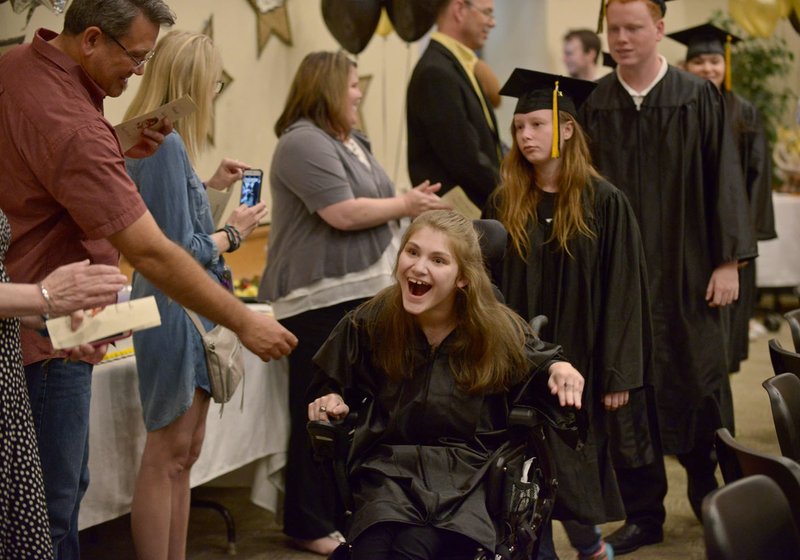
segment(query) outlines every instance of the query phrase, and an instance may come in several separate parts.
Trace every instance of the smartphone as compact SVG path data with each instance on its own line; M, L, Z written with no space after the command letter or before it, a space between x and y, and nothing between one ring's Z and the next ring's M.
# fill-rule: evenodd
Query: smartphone
M252 207L260 201L263 176L263 171L259 169L248 169L243 172L241 197L240 199L240 203Z

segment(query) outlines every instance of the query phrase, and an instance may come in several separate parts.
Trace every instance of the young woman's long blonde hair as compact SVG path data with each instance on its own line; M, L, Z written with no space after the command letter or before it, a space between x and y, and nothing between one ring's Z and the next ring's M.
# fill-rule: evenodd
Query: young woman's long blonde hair
M548 242L555 240L563 250L570 254L569 241L577 235L596 236L587 223L583 193L599 175L592 165L585 134L573 116L560 110L559 117L562 128L568 123L572 123L573 131L571 138L564 140L561 152L561 166L557 179L559 196L553 219L552 235ZM517 144L515 126L511 123L512 147L500 165L501 184L493 195L500 220L507 229L513 245L519 255L526 258L530 250L530 242L527 232L528 224L537 220L537 205L542 195L536 184L535 168L523 155Z
M471 394L503 391L526 376L530 366L525 353L526 325L520 317L504 305L497 301L484 265L477 234L470 220L457 212L445 210L432 210L419 215L406 231L402 241L401 252L413 234L427 227L446 235L461 278L467 282L465 288L457 288L454 310L457 325L448 345L450 364L458 386ZM414 344L417 328L414 317L403 309L401 288L396 277L396 282L362 305L368 320L366 327L370 337L374 362L392 379L408 378L414 370Z
M186 94L190 95L198 107L197 111L175 122L174 127L182 137L190 159L194 164L199 153L205 148L213 114L214 84L222 75L222 59L209 36L202 34L176 30L168 33L157 43L153 59L148 63L140 86L125 115L126 120L151 111Z

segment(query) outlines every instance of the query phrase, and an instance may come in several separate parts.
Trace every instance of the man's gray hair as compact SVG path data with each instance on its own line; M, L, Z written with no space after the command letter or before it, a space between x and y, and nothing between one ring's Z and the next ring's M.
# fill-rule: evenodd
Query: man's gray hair
M150 21L161 26L172 26L175 22L175 15L164 0L73 0L65 15L64 32L69 35L79 35L89 27L96 26L116 38L125 36L135 18L141 13Z

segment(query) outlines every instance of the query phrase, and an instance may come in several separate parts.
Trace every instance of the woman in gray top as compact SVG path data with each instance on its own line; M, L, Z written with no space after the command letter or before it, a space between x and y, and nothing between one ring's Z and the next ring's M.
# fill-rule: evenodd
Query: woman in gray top
M299 338L298 346L289 357L290 379L289 400L292 424L287 461L284 530L301 547L326 556L338 545L333 488L322 469L313 461L306 431L306 392L312 377L311 358L346 312L392 283L393 256L397 253L400 230L400 219L445 206L436 193L441 185L425 182L398 197L392 183L370 151L368 140L354 129L361 95L355 63L342 53L318 52L307 55L296 73L284 110L274 128L279 141L272 160L270 178L273 209L267 264L259 291L259 299L271 302L276 318Z

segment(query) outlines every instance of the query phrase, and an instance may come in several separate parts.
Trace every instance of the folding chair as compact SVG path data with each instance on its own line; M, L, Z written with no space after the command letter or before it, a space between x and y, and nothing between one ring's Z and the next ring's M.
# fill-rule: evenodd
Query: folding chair
M767 476L776 482L788 499L796 527L800 530L800 464L786 457L767 454L750 449L736 441L725 427L716 430L715 439L717 454L724 480L728 484L747 476L762 474Z
M771 339L768 341L770 357L775 375L790 372L796 375L800 376L800 354L783 348L777 339Z
M783 315L789 324L794 346L794 351L800 353L800 308L788 312Z
M785 373L769 378L762 383L769 395L774 423L782 455L800 463L800 378L792 373Z
M773 480L763 475L754 475L731 483L711 493L703 501L703 521L707 558L711 560L756 560L769 559L800 560L800 534L793 521L787 498Z

